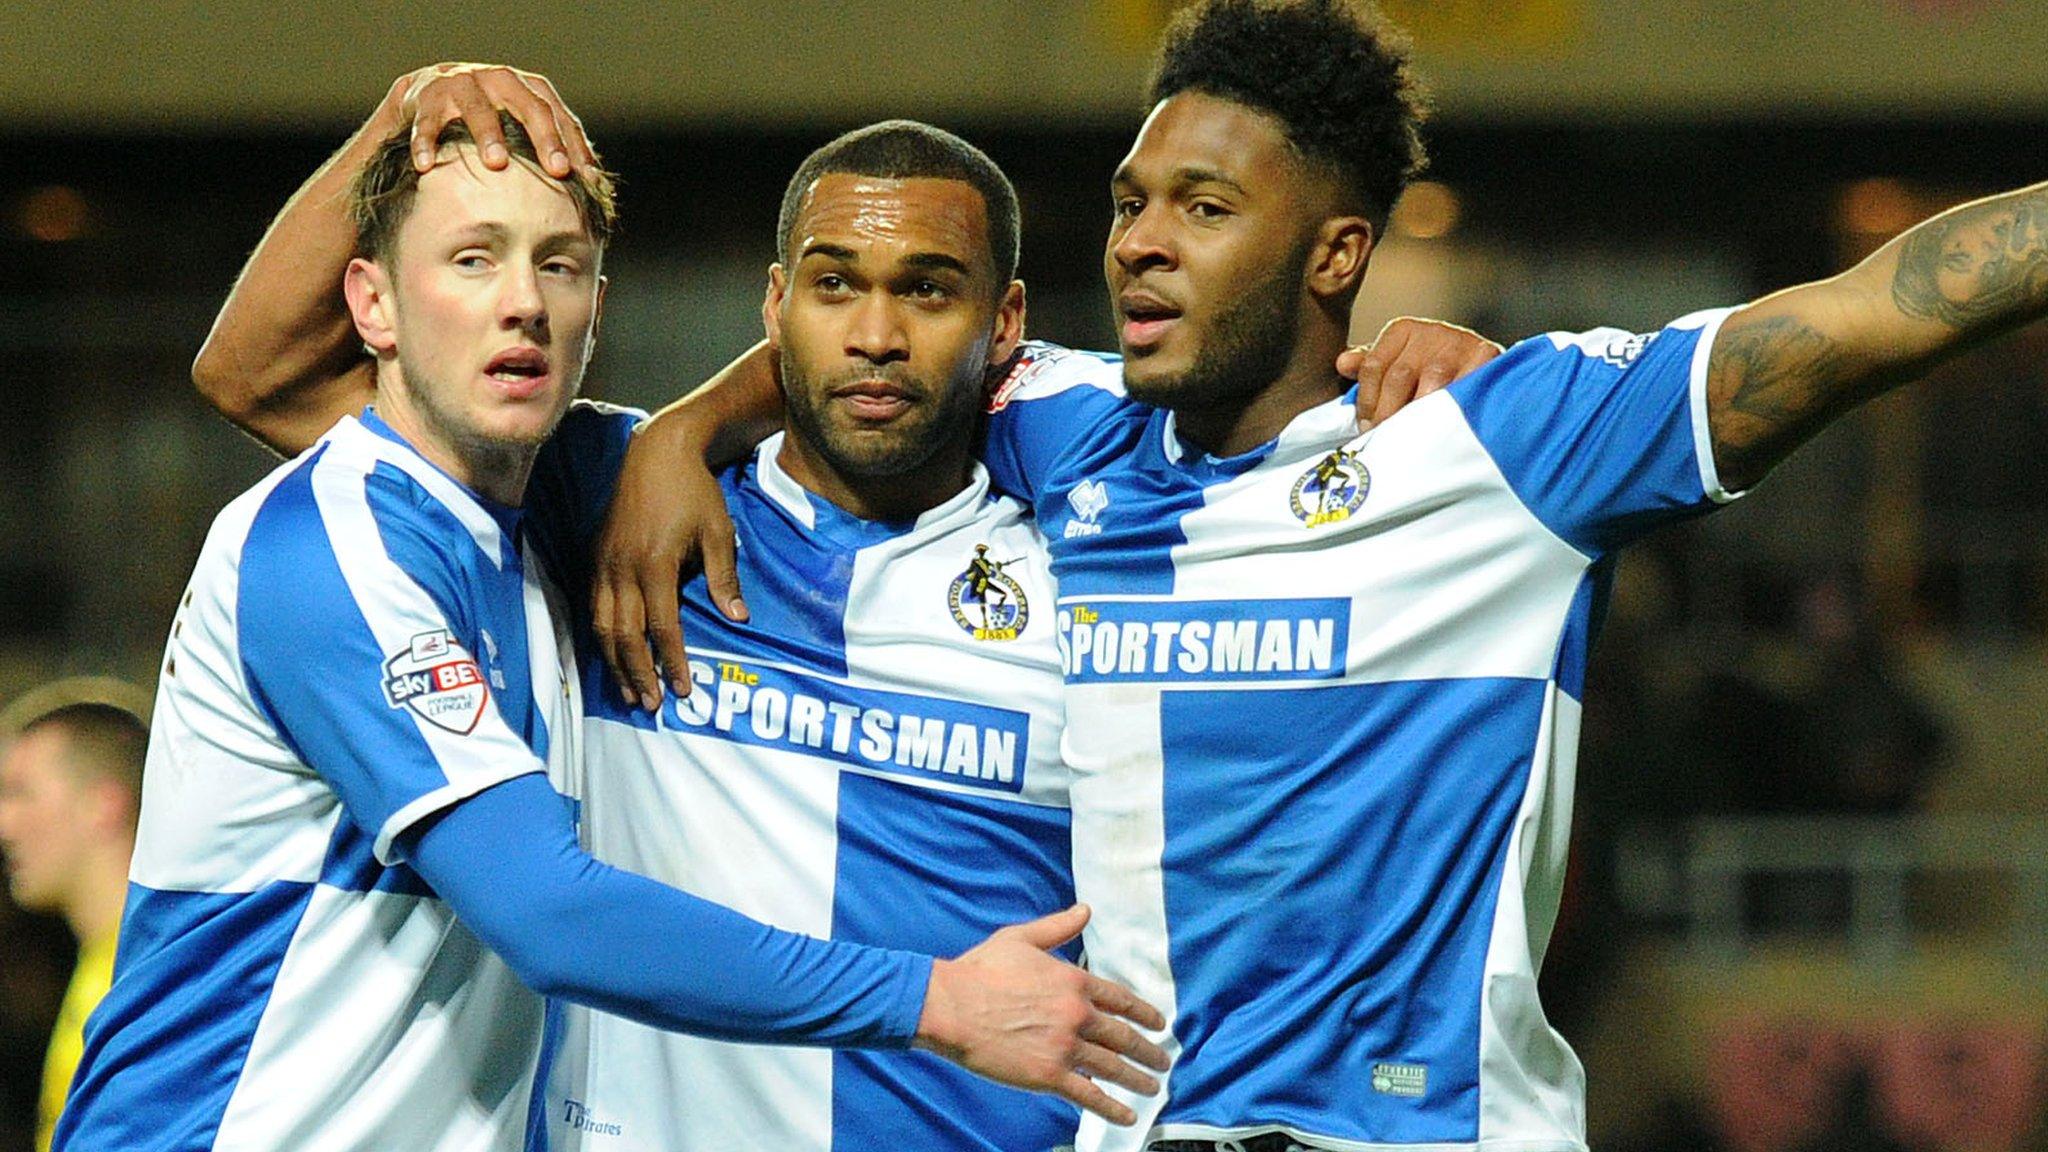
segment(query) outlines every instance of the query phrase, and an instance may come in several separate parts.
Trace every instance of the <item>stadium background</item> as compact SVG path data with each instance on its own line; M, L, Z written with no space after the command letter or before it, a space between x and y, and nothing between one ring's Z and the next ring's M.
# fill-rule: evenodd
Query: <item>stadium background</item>
M2048 737L2048 325L2036 325L1853 417L1727 514L1653 538L1626 561L1590 681L1573 884L1546 973L1546 1002L1588 1064L1596 1147L1777 1152L1816 1148L2048 1149L2042 1106L2048 1017ZM278 205L407 69L441 58L506 60L553 76L625 182L605 334L588 391L646 405L687 387L753 339L778 192L801 155L839 130L890 114L934 120L983 144L1020 185L1033 331L1091 347L1111 342L1097 264L1109 174L1138 120L1147 55L1168 0L665 4L628 0L546 6L9 1L0 49L0 328L10 386L0 426L0 701L56 673L112 671L149 683L168 618L213 512L272 463L196 400L185 372L238 265ZM1371 276L1361 334L1401 311L1456 318L1507 342L1553 327L1644 326L1842 267L1917 218L1969 196L2048 178L2048 5L2035 0L1388 0L1417 33L1421 68L1437 94L1431 181L1411 194ZM0 1152L24 1148L40 1045L70 960L62 928L0 905Z

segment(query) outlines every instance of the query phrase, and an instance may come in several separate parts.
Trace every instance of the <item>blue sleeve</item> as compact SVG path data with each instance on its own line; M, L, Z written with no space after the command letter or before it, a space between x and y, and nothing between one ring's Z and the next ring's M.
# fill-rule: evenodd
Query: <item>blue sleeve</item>
M334 789L353 821L373 835L375 857L386 866L400 862L391 852L395 836L413 822L453 802L520 774L545 772L546 766L503 719L469 641L476 627L447 543L472 541L474 531L396 470L366 474L350 466L323 466L324 449L278 483L255 516L242 553L236 596L236 625L242 672L252 698L293 753Z
M610 506L634 429L647 418L643 411L580 399L572 405L557 429L538 453L528 485L525 506L529 536L573 605L586 603L592 581L596 540Z
M722 1040L856 1047L903 1047L914 1039L932 961L921 955L814 938L772 929L720 906L599 862L578 847L565 802L540 777L521 777L465 800L422 824L409 854L414 866L465 923L533 989L658 1027Z
M1123 392L1121 358L1033 341L1023 346L1005 379L990 398L981 456L995 487L1035 505L1059 493L1046 491L1063 464L1088 454L1096 445L1102 431L1122 420L1144 420L1151 410L1127 398Z
M1578 334L1552 334L1525 341L1449 388L1475 434L1522 503L1563 540L1590 556L1601 556L1660 525L1736 498L1718 482L1705 421L1705 375L1712 340L1730 309L1688 316L1655 333L1637 335L1610 329Z

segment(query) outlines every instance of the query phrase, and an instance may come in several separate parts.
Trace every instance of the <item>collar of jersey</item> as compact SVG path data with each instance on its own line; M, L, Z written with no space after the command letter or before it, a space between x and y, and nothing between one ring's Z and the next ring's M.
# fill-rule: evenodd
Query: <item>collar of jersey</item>
M474 491L430 460L380 417L372 405L365 408L358 422L363 428L381 438L404 447L409 461L415 461L451 484L491 518L508 540L516 539L523 511L520 507L503 504Z
M1358 436L1362 430L1356 412L1357 385L1353 384L1339 397L1303 411L1294 417L1275 438L1242 454L1222 457L1199 451L1179 438L1175 413L1167 410L1162 421L1160 446L1167 461L1200 476L1222 478L1243 474L1270 459L1287 460L1301 456L1320 454L1334 444L1343 443Z
M963 516L972 515L989 497L989 478L983 465L975 460L970 481L960 492L909 521L881 521L862 519L803 487L780 466L777 458L785 433L778 432L758 446L753 470L758 486L771 501L811 530L846 548L859 549L949 524Z

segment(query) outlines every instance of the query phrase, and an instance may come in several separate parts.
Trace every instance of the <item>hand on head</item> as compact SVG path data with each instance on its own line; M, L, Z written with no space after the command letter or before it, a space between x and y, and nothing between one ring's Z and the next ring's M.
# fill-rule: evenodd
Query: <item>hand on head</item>
M525 128L546 171L560 180L596 166L596 155L580 120L569 110L547 77L506 66L474 63L440 63L417 70L395 82L402 92L402 112L412 125L412 153L416 167L423 173L433 166L442 129L458 118L466 123L486 167L501 170L511 161L497 113L508 112Z

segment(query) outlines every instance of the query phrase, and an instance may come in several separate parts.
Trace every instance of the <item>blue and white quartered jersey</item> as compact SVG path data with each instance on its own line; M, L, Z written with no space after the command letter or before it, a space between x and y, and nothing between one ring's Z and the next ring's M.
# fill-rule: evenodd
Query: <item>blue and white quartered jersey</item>
M393 845L426 817L511 777L545 771L567 788L577 734L577 692L535 560L521 548L517 511L487 504L420 457L373 414L341 421L314 446L229 505L216 519L173 627L161 676L114 986L88 1026L85 1055L55 1142L76 1152L121 1148L511 1152L523 1147L542 1032L543 1004L429 892Z
M792 931L944 956L958 955L998 928L1072 904L1067 773L1060 758L1060 688L1045 545L1018 502L991 496L982 469L960 494L905 525L862 521L808 493L776 464L780 435L723 478L751 621L737 626L712 608L701 576L685 585L682 610L695 690L687 700L666 699L658 716L622 705L595 657L584 660L586 774L581 827L591 854ZM786 1149L1038 1150L1071 1143L1078 1112L1060 1100L991 1084L927 1052L843 1051L730 1044L660 1031L571 1005L548 1092L552 1147L590 1152ZM537 466L528 501L539 537L560 554L573 612L582 612L591 538L609 502L634 417L579 403Z
M1161 1097L1129 1099L1142 1119L1133 1130L1083 1118L1082 1149L1134 1149L1155 1138L1222 1138L1281 1130L1320 1148L1583 1149L1583 1070L1539 1008L1535 984L1563 883L1584 666L1615 549L1652 526L1729 498L1716 479L1705 422L1704 367L1722 312L1694 315L1648 337L1610 331L1537 338L1363 434L1348 397L1302 413L1268 446L1220 461L1184 448L1169 414L1125 399L1117 360L1038 344L992 404L986 460L998 483L1031 497L1052 550L1065 678L1078 892L1096 911L1085 938L1091 966L1167 1012L1176 1063Z

